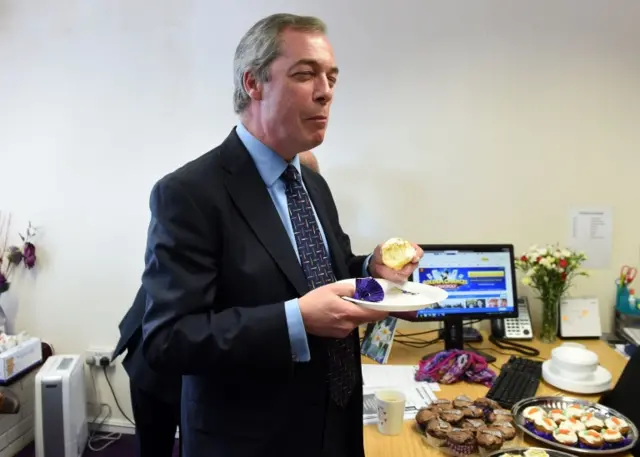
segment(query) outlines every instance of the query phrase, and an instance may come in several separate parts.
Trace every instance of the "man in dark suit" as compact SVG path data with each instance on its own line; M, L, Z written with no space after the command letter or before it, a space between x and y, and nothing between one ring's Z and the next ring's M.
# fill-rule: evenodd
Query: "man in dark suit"
M381 262L380 245L369 256L356 256L340 224L337 209L325 179L300 163L297 153L317 147L323 141L338 72L322 20L279 13L259 21L242 37L235 54L235 109L241 121L221 145L159 180L150 194L151 216L142 282L147 293L147 306L143 321L143 351L150 365L159 371L183 374L182 417L183 452L186 457L251 457L273 455L284 457L363 457L362 385L357 326L385 318L387 313L371 311L341 298L354 295L354 284L336 281L370 274L399 282L409 278L423 252L401 271L389 269Z
M127 352L122 362L130 380L130 391L137 446L136 457L172 457L176 433L180 420L181 375L168 373L158 374L147 364L142 352L142 322L146 305L146 296L142 287L138 291L132 305L119 325L120 338L112 356L112 360Z
M181 375L169 376L165 373L161 376L150 368L142 356L141 344L141 327L146 305L146 297L142 288L139 289L132 305L120 323L119 327L121 336L111 359L115 359L127 351L122 363L130 379L130 393L134 420L136 428L137 457L169 457L173 455L176 431L179 427L180 413ZM305 151L299 154L300 164L306 166L315 172L319 172L318 160L312 151Z

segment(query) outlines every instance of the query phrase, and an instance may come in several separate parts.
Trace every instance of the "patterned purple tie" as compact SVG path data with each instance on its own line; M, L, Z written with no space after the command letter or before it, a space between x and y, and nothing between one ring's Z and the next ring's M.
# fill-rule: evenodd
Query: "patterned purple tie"
M289 213L302 267L310 289L316 288L331 283L336 280L325 244L308 195L302 184L300 175L294 166L289 165L282 175L284 181ZM329 390L334 401L340 406L345 406L356 383L355 368L354 364L355 350L352 337L342 339L327 339L329 354Z

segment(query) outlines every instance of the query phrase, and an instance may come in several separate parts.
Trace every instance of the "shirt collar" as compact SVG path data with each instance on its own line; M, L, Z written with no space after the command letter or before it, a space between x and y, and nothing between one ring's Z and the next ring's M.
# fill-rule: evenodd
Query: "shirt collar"
M252 158L260 175L265 183L267 187L272 187L281 176L289 164L283 158L261 142L250 133L242 123L238 123L236 127L236 132ZM300 166L299 157L296 155L290 164L294 166L300 174Z

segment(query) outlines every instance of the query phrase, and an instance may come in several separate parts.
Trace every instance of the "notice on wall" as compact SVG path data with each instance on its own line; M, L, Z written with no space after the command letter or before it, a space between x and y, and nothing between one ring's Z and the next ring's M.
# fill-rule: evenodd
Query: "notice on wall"
M584 252L587 258L583 266L587 269L605 269L610 267L613 247L613 224L612 209L607 207L601 208L572 208L570 212L570 232L569 247L575 250Z

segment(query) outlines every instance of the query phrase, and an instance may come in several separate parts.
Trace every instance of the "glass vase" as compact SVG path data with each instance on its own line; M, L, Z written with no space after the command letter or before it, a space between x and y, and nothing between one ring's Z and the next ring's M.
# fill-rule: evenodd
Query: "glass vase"
M543 343L554 343L557 338L559 322L559 310L561 297L550 296L550 297L541 297L542 305L542 316L540 336L540 341Z

